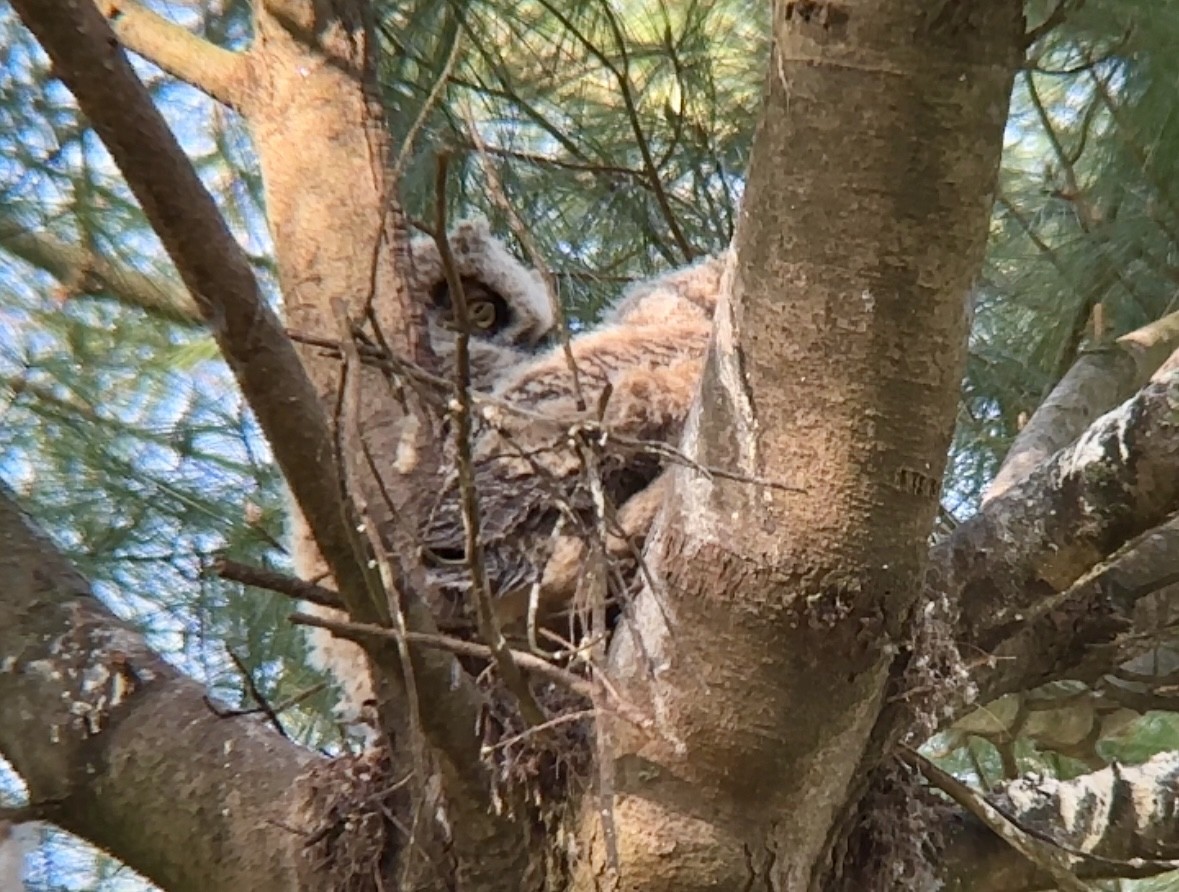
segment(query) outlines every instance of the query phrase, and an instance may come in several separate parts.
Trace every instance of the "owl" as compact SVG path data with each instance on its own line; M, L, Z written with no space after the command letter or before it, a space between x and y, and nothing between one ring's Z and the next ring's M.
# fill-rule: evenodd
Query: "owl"
M447 237L463 287L471 328L468 341L472 390L489 391L511 374L512 369L534 355L554 326L553 311L540 275L518 263L501 241L492 235L486 219L473 219L457 223ZM408 284L413 294L425 305L428 334L444 375L453 375L455 337L456 333L451 296L440 255L432 236L413 239L409 246ZM366 655L355 643L334 637L324 629L309 628L310 663L331 673L340 685L342 697L339 713L347 722L357 719L364 703L372 698L372 687ZM296 575L303 579L332 585L327 569L306 522L293 499L290 503L292 561ZM307 603L302 607L309 613L326 618L348 619L339 611Z
M570 429L586 423L605 444L600 451L600 478L608 506L614 508L607 548L616 557L632 560L662 501L667 446L677 447L701 374L728 255L722 254L628 288L598 326L573 338L570 346L578 372L579 395L563 348L555 348L512 369L491 391L496 400L483 411L481 427L472 446L484 560L494 605L502 623L509 625L521 620L535 591L542 611L550 613L570 602L583 569L585 525L592 523L594 502L579 452L570 442ZM430 580L460 612L469 607L471 579L465 558L462 507L456 479L449 480L428 517L422 537Z

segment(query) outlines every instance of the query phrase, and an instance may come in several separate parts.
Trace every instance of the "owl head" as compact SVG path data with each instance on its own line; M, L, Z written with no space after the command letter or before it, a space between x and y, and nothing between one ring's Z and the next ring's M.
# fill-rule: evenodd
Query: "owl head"
M552 309L540 274L523 266L491 232L487 219L475 218L458 222L447 236L456 268L461 279L471 325L469 345L472 386L479 391L493 388L498 376L539 348L555 325ZM447 372L451 369L454 340L453 300L437 246L431 236L412 239L410 246L410 288L426 305L432 345Z

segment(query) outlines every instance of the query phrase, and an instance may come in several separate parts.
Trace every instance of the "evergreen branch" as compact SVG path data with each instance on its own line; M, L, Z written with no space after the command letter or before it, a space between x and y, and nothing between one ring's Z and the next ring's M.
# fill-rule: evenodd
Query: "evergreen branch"
M109 22L112 29L122 45L231 109L241 111L253 85L248 55L223 49L155 13L133 0L97 0L96 5Z
M166 320L191 326L200 325L202 318L193 299L182 287L114 262L80 244L70 244L45 231L32 232L16 221L0 221L0 247L53 276L61 283L66 294L98 295L105 292L126 305L139 308Z
M1169 182L1159 178L1156 171L1157 165L1151 162L1147 152L1142 146L1135 130L1126 119L1121 105L1115 99L1105 78L1094 68L1088 72L1098 96L1116 125L1114 131L1117 137L1132 155L1144 179L1152 186L1171 212L1171 217L1179 217L1176 201ZM1179 245L1179 232L1159 214L1151 214L1150 218L1167 237L1172 245Z
M640 152L648 184L684 260L691 261L695 255L671 209L670 203L655 164L648 139L638 114L629 73L629 59L626 49L626 39L617 20L608 4L601 5L610 24L612 33L622 61L621 66L617 64L591 39L578 28L569 17L548 0L541 0L541 6L559 22L613 77L617 83L629 124Z
M460 143L458 147L482 155L490 155L538 166L554 167L575 172L588 173L600 176L613 176L624 177L631 180L644 189L650 188L644 172L625 166L589 161L579 162L526 151L487 145L473 141L468 143Z

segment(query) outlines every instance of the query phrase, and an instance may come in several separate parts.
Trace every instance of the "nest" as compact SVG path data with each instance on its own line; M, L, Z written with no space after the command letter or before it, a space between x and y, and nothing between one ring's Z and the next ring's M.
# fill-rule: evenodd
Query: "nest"
M387 747L376 747L358 755L346 755L318 765L302 780L306 794L305 811L309 817L310 833L304 845L304 871L308 878L307 887L344 892L377 892L386 888L380 878L391 875L408 840L405 820L413 813L409 777L404 769L396 770ZM404 886L400 888L429 888L430 884Z
M519 819L521 807L531 810L531 816L545 826L562 810L573 794L579 793L592 762L594 733L592 705L585 698L551 682L537 681L529 685L533 695L550 720L531 729L525 726L514 697L500 680L485 672L479 684L487 693L486 706L479 722L483 758L492 770L492 791L496 807Z

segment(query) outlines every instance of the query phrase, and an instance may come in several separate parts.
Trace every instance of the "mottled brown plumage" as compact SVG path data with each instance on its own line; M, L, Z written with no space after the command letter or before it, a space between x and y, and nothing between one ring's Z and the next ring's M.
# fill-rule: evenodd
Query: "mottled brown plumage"
M484 560L492 596L503 622L520 618L535 587L542 606L548 610L572 599L584 550L579 529L593 524L593 501L579 451L571 442L570 432L581 425L606 444L598 451L603 488L609 505L618 509L617 532L606 546L623 557L644 534L660 504L662 488L650 489L662 472L665 458L639 444L677 445L700 378L725 260L713 258L631 287L599 326L571 340L584 407L580 407L567 357L560 347L517 367L491 391L498 403L484 408L473 448ZM464 552L464 534L458 481L452 476L432 511L422 538L434 585L461 611L469 606L471 579ZM553 533L563 515L564 532Z
M491 233L486 220L476 219L457 223L447 238L461 279L472 325L469 342L472 390L489 391L515 367L534 356L536 350L553 328L553 312L540 275L522 266ZM432 347L446 375L453 374L454 332L449 288L434 238L424 237L411 241L408 283L412 293L427 307L427 321ZM350 722L360 716L363 704L373 696L367 659L359 647L322 629L308 629L311 663L330 672L341 686L342 696L339 713ZM310 531L296 504L291 499L291 547L294 570L299 577L333 586ZM329 619L348 619L342 612L305 603L305 611Z

